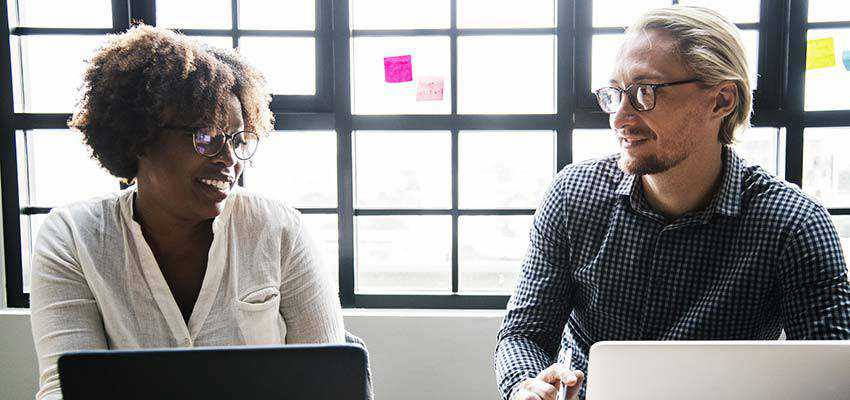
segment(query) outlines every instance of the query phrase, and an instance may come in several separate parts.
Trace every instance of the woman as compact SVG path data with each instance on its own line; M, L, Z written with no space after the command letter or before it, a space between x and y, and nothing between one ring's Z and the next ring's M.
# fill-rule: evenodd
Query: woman
M321 261L297 211L280 203L239 189L236 185L244 165L258 147L259 134L271 131L270 97L262 76L233 52L207 48L173 32L140 25L114 38L94 55L84 79L83 97L68 126L81 131L94 156L109 173L137 184L115 194L53 210L43 223L34 252L31 301L33 334L39 361L40 385L37 399L61 397L56 366L57 357L65 352L88 349L118 349L296 343L344 343L345 336L335 282Z

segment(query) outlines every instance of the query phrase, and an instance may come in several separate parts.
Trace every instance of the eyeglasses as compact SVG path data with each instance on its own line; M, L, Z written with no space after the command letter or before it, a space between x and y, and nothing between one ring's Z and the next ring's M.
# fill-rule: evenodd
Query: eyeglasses
M695 78L686 80L664 83L658 83L654 84L646 83L634 83L623 89L616 87L604 87L594 91L601 109L608 114L613 114L617 112L621 106L623 92L627 95L630 103L637 112L649 111L655 108L656 102L656 91L658 88L697 82L701 80Z
M212 158L218 156L224 148L226 143L230 142L231 146L234 150L235 156L241 160L249 160L255 153L259 143L259 137L256 133L248 131L239 131L232 133L218 133L206 128L174 127L167 127L167 129L181 130L192 136L194 149L199 154L205 157Z

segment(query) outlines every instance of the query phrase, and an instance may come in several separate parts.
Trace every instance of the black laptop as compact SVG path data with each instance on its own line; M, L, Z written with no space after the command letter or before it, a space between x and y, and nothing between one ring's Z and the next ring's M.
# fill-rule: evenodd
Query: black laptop
M367 391L367 366L365 349L355 345L288 345L263 347L232 347L189 349L170 349L115 351L89 351L64 354L58 360L59 377L64 400L123 399L206 399L210 400L239 399L284 399L289 400L314 399L365 400Z

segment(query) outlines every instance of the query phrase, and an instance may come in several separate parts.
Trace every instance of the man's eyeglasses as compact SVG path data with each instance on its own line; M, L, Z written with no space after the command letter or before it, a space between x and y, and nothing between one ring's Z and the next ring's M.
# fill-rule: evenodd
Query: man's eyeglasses
M626 94L632 107L638 112L649 111L655 108L656 102L656 89L663 87L678 85L701 81L695 78L686 80L664 83L634 83L623 89L616 87L604 87L594 91L601 109L608 114L613 114L617 112L621 106L622 98L622 93Z
M167 128L184 131L192 137L194 148L198 154L210 158L218 156L224 148L229 141L234 151L235 156L241 160L249 160L255 153L259 143L259 137L256 133L248 131L239 131L232 133L219 133L206 128L174 127Z

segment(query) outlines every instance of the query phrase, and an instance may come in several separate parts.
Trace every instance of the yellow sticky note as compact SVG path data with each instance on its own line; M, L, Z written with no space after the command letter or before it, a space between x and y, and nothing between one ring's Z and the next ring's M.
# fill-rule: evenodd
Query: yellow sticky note
M807 46L806 69L808 70L828 67L836 65L835 56L834 39L830 37L820 39L808 40Z

